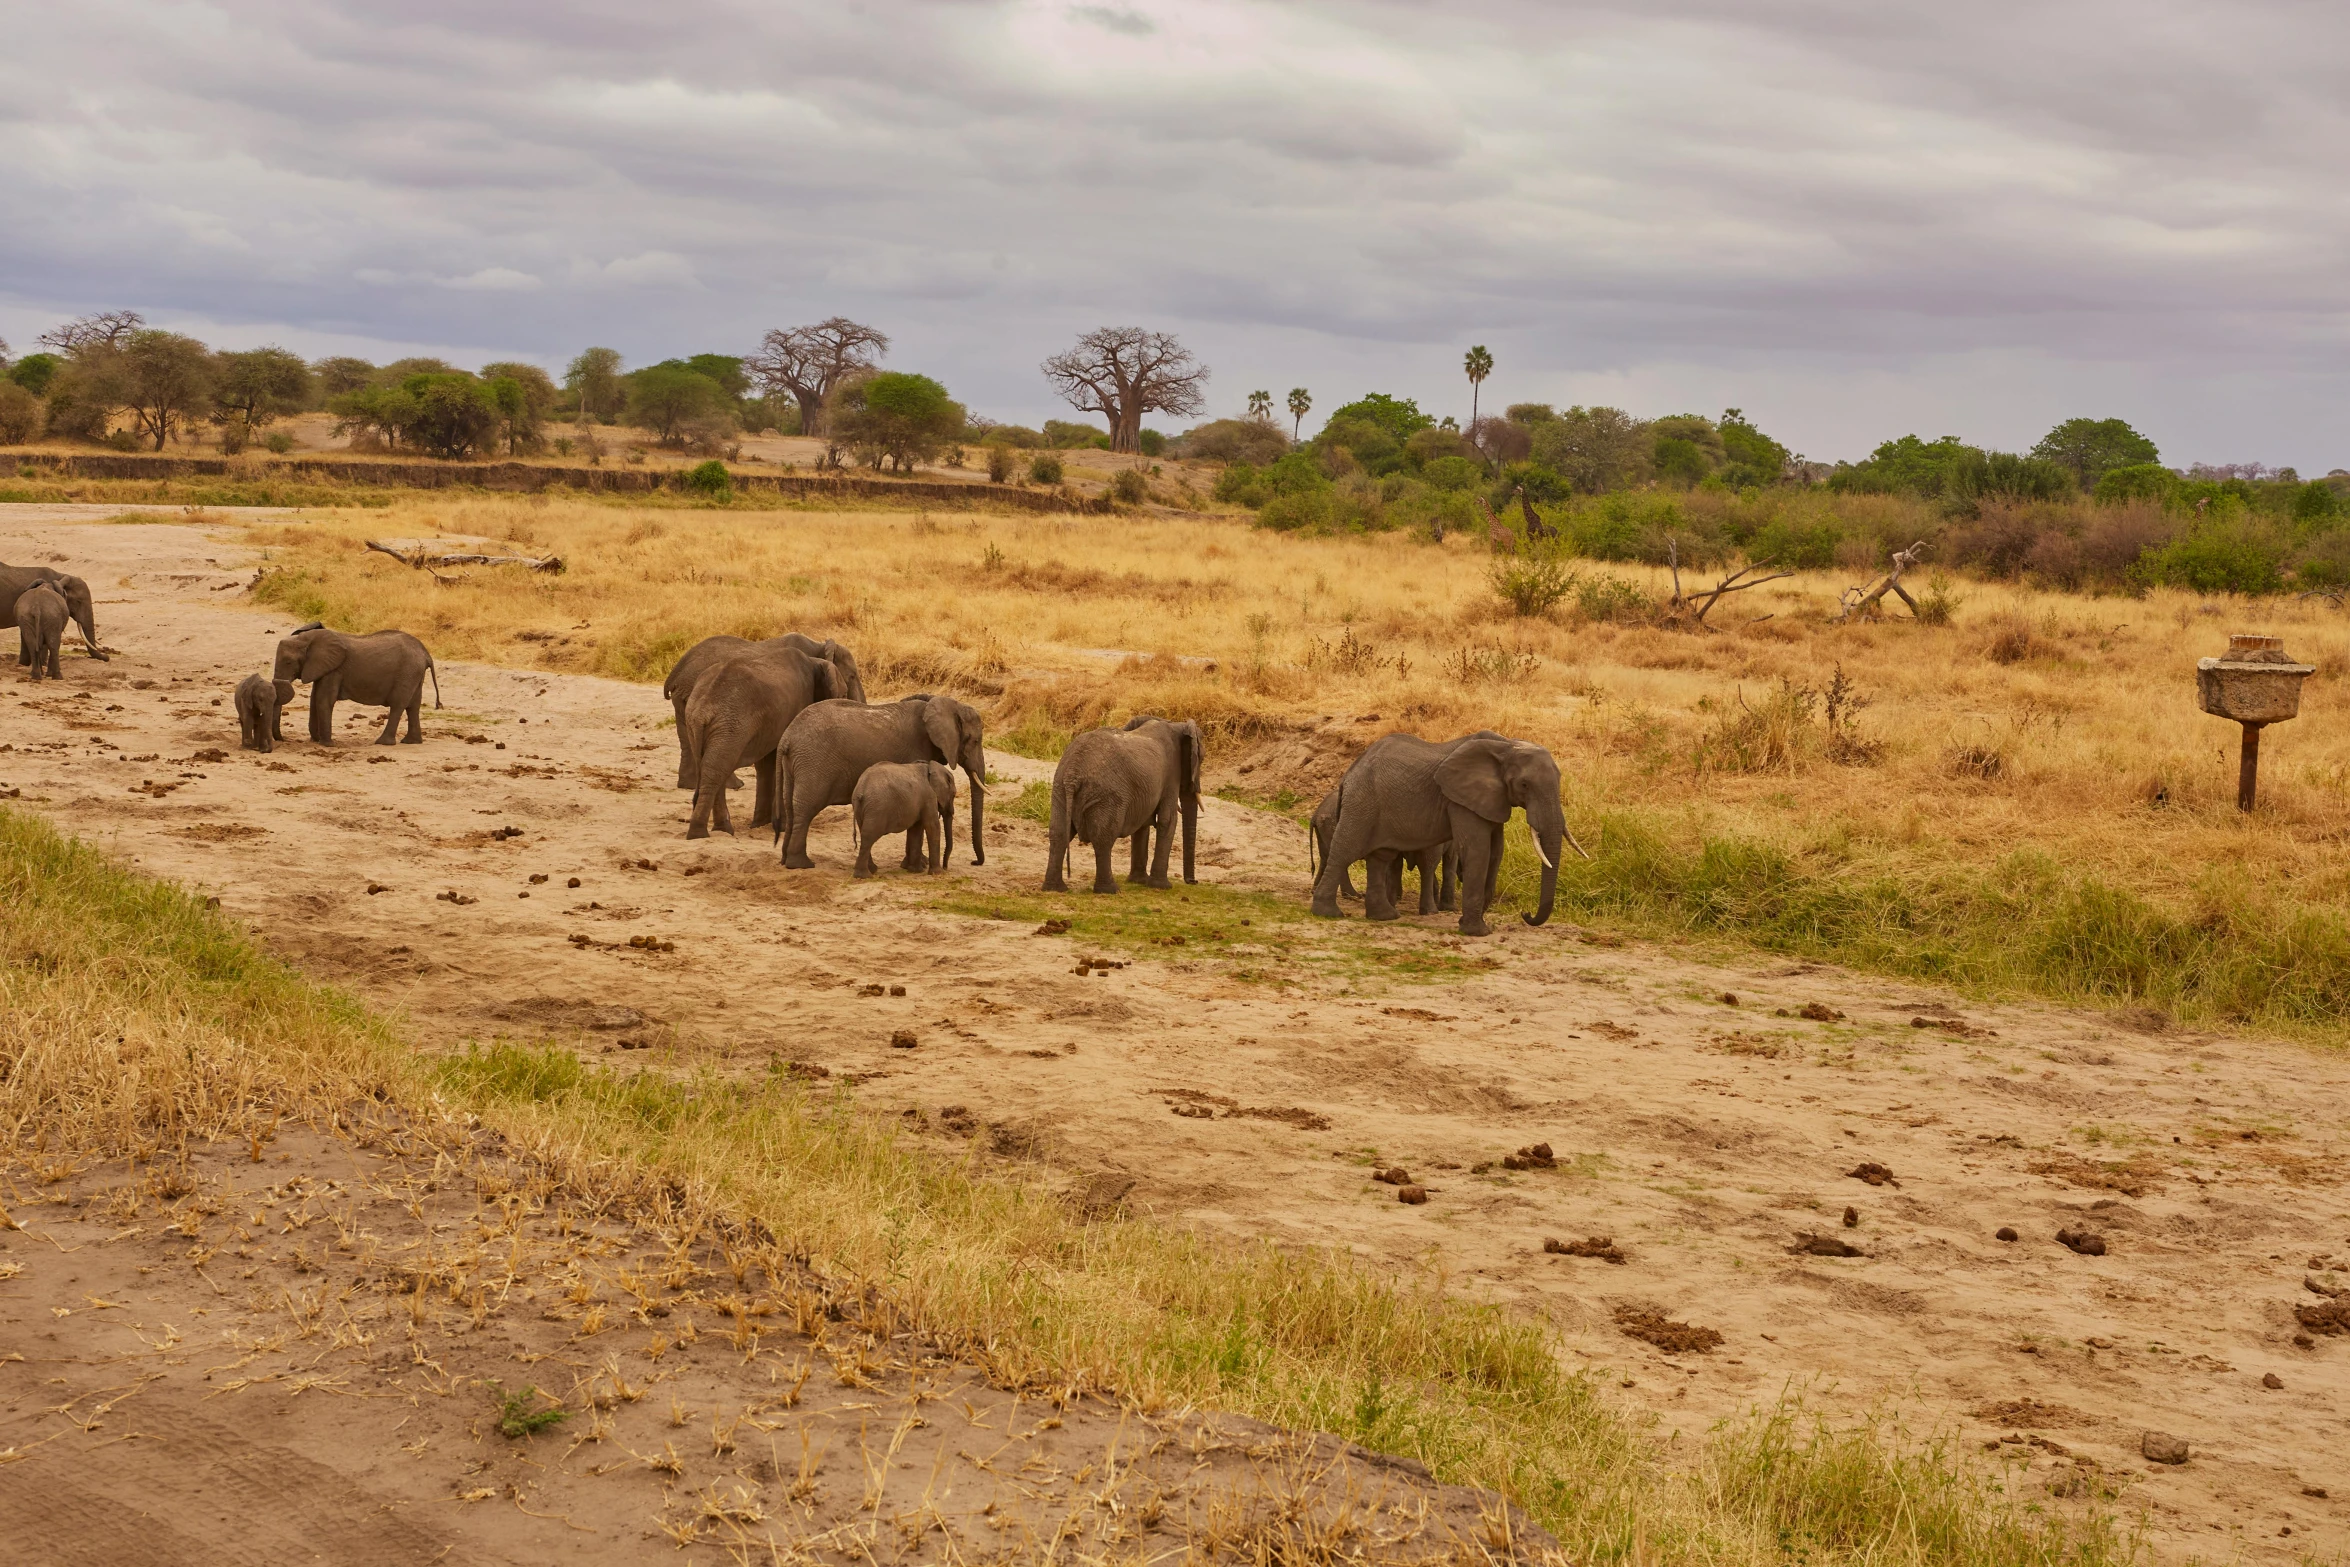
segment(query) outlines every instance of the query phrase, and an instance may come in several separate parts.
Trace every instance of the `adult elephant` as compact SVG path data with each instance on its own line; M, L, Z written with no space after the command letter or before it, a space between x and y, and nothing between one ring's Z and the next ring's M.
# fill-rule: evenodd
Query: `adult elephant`
M109 656L101 649L95 629L92 596L87 583L81 578L44 567L13 567L0 563L0 608L11 606L36 583L48 583L65 598L71 620L81 630L89 656L103 661Z
M435 662L420 640L401 630L353 635L309 624L278 642L272 679L281 686L297 681L311 684L309 711L310 740L319 744L333 744L333 708L343 699L367 706L387 706L387 720L375 744L421 744L421 696L427 674L432 678L436 710L441 706ZM408 720L405 738L398 735L403 716Z
M782 841L782 865L792 868L812 868L805 841L814 817L826 807L852 804L855 784L866 768L881 762L939 762L964 768L969 783L972 864L984 864L983 814L985 770L982 717L974 709L950 697L920 694L889 704L869 704L843 699L813 703L792 720L778 749L776 837ZM909 832L903 868L920 870L921 835Z
M679 727L681 743L696 759L698 780L687 838L708 838L712 826L732 834L734 829L726 796L737 768L747 761L754 767L757 785L751 829L770 824L776 813L776 747L793 720L809 705L838 696L835 665L776 641L721 661L696 680Z
M1413 851L1395 859L1391 866L1393 884L1388 895L1391 900L1400 897L1400 875L1406 866L1416 869L1420 876L1419 914L1453 910L1454 904L1451 856L1448 843L1433 850ZM1336 829L1344 782L1327 792L1308 820L1310 867L1319 878L1322 858L1326 857ZM1340 866L1338 895L1349 900L1361 899L1351 879L1351 866Z
M1131 839L1130 881L1162 889L1170 887L1169 864L1173 828L1181 820L1184 882L1195 883L1195 843L1201 784L1203 742L1196 724L1139 715L1120 730L1097 729L1072 738L1056 767L1051 796L1049 857L1043 890L1067 891L1065 863L1072 839L1092 845L1095 857L1095 893L1113 893L1118 889L1111 868L1112 850L1119 838Z
M1410 735L1389 735L1374 743L1349 771L1343 783L1338 819L1313 895L1312 912L1319 917L1340 918L1336 891L1342 871L1356 860L1368 860L1365 889L1366 916L1376 920L1397 917L1390 870L1394 856L1450 843L1458 877L1461 933L1489 934L1485 913L1497 892L1505 824L1513 809L1525 810L1544 867L1538 912L1522 916L1529 925L1545 924L1554 906L1558 860L1563 845L1572 843L1559 799L1559 769L1548 751L1531 743L1495 736L1472 736L1438 745Z
M663 694L672 701L680 742L680 757L677 787L685 790L698 788L698 769L686 738L686 707L695 686L703 676L736 656L762 649L789 648L830 663L835 672L834 696L864 703L865 689L853 653L837 641L815 639L794 632L756 642L728 635L705 638L682 655L665 680Z

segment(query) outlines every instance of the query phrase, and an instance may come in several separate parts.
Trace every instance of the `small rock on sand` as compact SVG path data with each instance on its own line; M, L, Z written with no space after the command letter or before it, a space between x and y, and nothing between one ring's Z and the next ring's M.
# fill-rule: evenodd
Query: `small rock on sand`
M2141 1454L2150 1462L2167 1465L2184 1465L2189 1459L2189 1444L2183 1439L2164 1432L2148 1431L2142 1435Z

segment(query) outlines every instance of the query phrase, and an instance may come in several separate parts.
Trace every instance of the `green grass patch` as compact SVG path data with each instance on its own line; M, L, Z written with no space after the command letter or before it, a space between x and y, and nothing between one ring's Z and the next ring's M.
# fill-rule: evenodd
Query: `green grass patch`
M1048 781L1032 780L1024 784L1016 795L1007 796L989 795L988 812L1030 821L1042 825L1049 825L1051 813L1052 787Z
M1285 787L1269 792L1248 789L1236 784L1225 784L1211 792L1218 798L1254 809L1292 817L1302 824L1310 813L1311 803L1306 795Z
M1035 760L1058 760L1075 732L1031 717L1015 727L988 736L989 744L998 749Z
M1567 858L1560 872L1556 917L1603 922L1663 939L1707 936L1978 991L2026 992L2073 1003L2156 1006L2190 1019L2260 1024L2342 1043L2350 1017L2350 919L2338 906L2289 902L2213 873L2191 906L2174 906L2067 868L2043 851L2017 851L1984 872L1930 864L1875 862L1836 844L1797 852L1752 839L1677 831L1660 816L1617 812L1582 837L1595 859ZM1499 902L1514 910L1534 907L1541 869L1521 820L1509 828Z

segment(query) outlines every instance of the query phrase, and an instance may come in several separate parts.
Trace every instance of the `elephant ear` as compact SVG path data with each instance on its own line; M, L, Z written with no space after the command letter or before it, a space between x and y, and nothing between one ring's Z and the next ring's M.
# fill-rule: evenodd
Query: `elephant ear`
M313 682L340 669L345 661L347 649L341 637L323 632L308 633L308 640L303 652L299 678L304 681Z
M932 697L924 702L923 725L926 737L938 753L939 760L949 765L957 761L961 753L961 728L955 708L959 705L946 698Z
M822 659L808 659L812 698L817 701L833 699L841 695L835 669L831 663Z
M1476 740L1455 749L1435 770L1437 786L1445 799L1491 822L1506 822L1512 808L1504 774L1508 741Z

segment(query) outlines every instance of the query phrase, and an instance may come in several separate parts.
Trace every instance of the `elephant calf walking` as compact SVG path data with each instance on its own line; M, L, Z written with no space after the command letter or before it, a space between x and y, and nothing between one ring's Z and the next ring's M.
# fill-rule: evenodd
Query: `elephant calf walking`
M32 680L63 678L59 652L69 611L65 597L47 582L37 582L15 598L11 615L20 639L19 662L30 666Z
M1145 716L1132 719L1123 730L1092 730L1074 737L1060 759L1053 781L1048 864L1043 890L1067 891L1066 861L1072 839L1092 845L1096 861L1095 893L1115 893L1118 887L1111 868L1112 848L1120 838L1131 839L1130 881L1167 889L1173 828L1180 819L1183 843L1183 879L1195 884L1195 843L1202 770L1202 744L1197 724Z
M866 769L856 784L851 803L853 831L858 851L853 875L861 880L878 874L871 849L876 840L901 831L908 834L909 846L918 833L925 844L926 871L933 874L945 870L952 848L956 787L951 769L937 762L921 763L880 763Z

